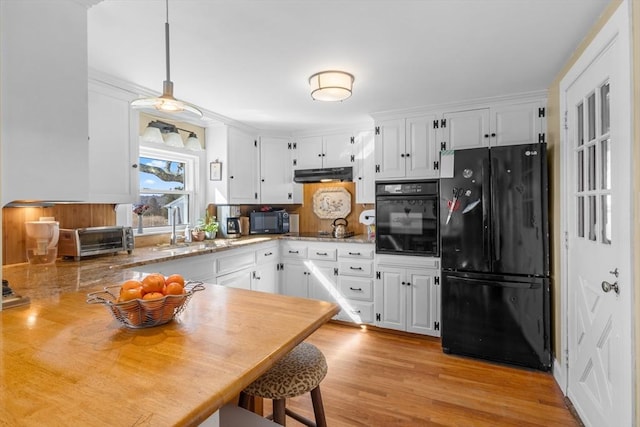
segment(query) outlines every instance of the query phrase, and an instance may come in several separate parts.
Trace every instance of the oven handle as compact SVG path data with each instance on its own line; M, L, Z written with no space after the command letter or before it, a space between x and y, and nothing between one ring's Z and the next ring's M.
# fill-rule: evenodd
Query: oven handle
M527 289L537 289L543 286L539 283L521 282L499 281L461 277L449 277L449 280L455 281L476 283L480 283L484 285L496 287L508 288Z

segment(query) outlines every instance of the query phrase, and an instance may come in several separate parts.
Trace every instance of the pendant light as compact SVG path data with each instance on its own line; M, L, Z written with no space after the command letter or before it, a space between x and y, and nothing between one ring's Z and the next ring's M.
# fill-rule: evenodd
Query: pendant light
M171 113L186 111L196 115L201 118L204 114L197 108L189 104L174 98L173 93L173 83L170 79L170 59L169 34L168 0L166 0L165 44L166 62L166 79L163 83L163 93L160 97L144 98L133 101L130 105L134 108L148 108L152 107L160 111Z

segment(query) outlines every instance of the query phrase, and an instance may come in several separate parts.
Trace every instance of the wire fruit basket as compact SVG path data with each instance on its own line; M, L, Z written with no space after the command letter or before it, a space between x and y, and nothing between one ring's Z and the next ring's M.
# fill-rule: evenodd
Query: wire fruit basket
M125 327L138 329L152 327L168 323L176 316L183 312L194 293L205 289L203 282L187 282L184 287L185 293L181 295L167 295L162 298L151 300L137 299L121 302L117 302L120 289L120 285L116 285L105 287L103 291L98 291L87 294L87 304L100 304L104 305L118 322Z

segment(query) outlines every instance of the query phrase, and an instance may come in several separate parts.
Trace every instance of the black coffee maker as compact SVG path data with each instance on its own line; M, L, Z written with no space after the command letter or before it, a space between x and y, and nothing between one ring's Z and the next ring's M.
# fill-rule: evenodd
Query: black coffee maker
M241 236L241 221L240 217L228 217L226 223L226 233L228 238L237 238Z

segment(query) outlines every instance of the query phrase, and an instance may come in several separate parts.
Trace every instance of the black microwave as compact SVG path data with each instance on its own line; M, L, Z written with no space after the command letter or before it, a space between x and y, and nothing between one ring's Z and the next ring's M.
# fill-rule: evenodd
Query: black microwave
M250 212L250 234L283 234L289 232L289 214L283 210L281 211L257 212Z

